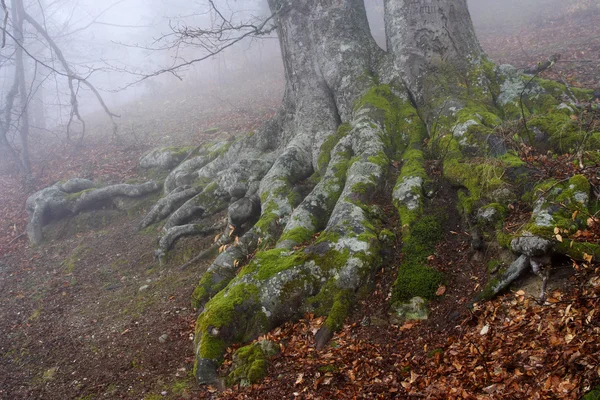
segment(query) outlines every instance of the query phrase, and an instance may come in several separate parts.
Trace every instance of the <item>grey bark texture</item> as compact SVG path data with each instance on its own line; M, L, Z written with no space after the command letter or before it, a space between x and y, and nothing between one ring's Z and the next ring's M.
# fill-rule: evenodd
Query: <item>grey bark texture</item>
M160 186L154 182L148 182L138 185L119 184L95 189L92 182L84 179L76 178L63 183L58 183L33 194L26 200L26 208L29 216L29 220L26 231L31 243L38 244L43 240L42 227L51 220L73 215L89 209L99 208L106 205L108 201L120 197L140 197L159 190Z

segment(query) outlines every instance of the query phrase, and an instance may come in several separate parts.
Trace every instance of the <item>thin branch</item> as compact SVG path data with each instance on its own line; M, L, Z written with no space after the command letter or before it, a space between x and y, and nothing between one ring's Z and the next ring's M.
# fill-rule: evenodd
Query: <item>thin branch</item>
M5 0L1 0L1 5L3 9L5 14L4 17L2 29L3 31L1 48L4 48L6 44L6 40L7 26L9 15L8 8L7 8Z
M37 30L44 38L53 50L66 73L69 79L69 88L71 92L71 104L76 115L80 118L78 108L78 100L73 88L72 82L75 80L83 84L91 90L105 112L110 117L113 127L113 135L116 135L117 127L114 117L118 117L120 116L111 112L98 91L87 79L76 74L71 68L64 56L61 50L45 29L34 19L28 14L24 12L23 18Z
M169 73L181 81L178 71L197 63L213 57L249 37L259 37L269 35L276 29L276 25L268 25L283 10L281 9L271 15L258 24L244 23L233 25L217 8L213 1L209 1L211 7L222 21L216 28L209 30L197 28L190 28L186 26L178 27L170 26L172 33L164 35L154 42L158 43L174 36L175 41L159 47L160 49L135 45L127 46L149 50L168 50L177 49L184 44L203 48L207 53L200 57L178 63L174 61L172 65L147 74L110 66L115 70L129 73L140 78L114 91L122 91L150 78ZM230 35L235 32L240 34L235 36Z

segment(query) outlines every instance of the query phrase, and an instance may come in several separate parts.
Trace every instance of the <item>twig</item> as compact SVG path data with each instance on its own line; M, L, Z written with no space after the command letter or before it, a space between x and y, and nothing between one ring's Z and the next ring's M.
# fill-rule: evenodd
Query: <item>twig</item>
M9 242L8 245L10 245L16 241L17 240L26 235L26 232L24 232L22 233Z

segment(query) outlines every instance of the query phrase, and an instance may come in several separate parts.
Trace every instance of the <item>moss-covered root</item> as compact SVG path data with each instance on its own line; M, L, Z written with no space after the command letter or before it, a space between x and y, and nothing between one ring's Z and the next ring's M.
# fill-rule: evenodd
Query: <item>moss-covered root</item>
M569 180L560 182L551 179L539 184L530 192L525 195L524 199L530 202L533 209L531 220L523 226L518 236L533 234L553 242L555 252L567 255L576 260L582 260L591 257L596 261L600 260L600 245L586 242L577 242L566 238L575 234L579 231L585 231L588 226L588 219L591 214L590 210L598 207L597 200L592 200L590 182L582 175L574 175ZM597 203L592 207L592 201Z
M424 136L424 127L415 112L408 118L403 119L408 123L402 130L408 132L408 145L402 156L402 167L393 191L393 202L399 213L400 219L405 235L408 235L408 229L423 212L424 203L423 198L423 187L428 178L426 173L424 164L425 160L421 146Z
M173 227L185 224L194 218L209 216L221 211L228 206L229 194L221 188L216 183L212 183L207 186L198 194L187 201L180 207L170 215L163 229L166 232Z
M76 178L65 182L59 182L32 195L27 199L26 208L29 216L29 220L26 232L32 244L39 244L42 240L42 226L49 221L49 217L56 218L77 214L86 210L102 207L117 197L140 197L158 191L161 187L156 183L151 181L138 185L120 184L99 188L94 188L94 183L88 180Z
M232 343L248 340L284 321L296 318L309 311L328 316L319 337L321 343L325 343L333 331L340 327L351 308L355 292L367 282L372 273L380 263L376 212L369 205L385 174L389 161L386 155L389 141L388 133L380 119L378 111L368 106L358 108L352 125L351 146L356 158L348 161L349 165L343 190L332 211L326 226L317 241L303 250L290 251L285 248L277 248L257 253L254 259L237 274L220 292L207 302L198 319L196 333L197 377L200 383L207 383L215 377L214 368L221 360L226 347ZM214 288L216 281L209 273L202 279L208 288ZM288 240L284 235L280 241ZM331 172L336 171L332 164Z
M183 205L187 201L198 194L200 192L195 188L183 186L175 189L170 193L158 201L143 219L140 223L139 230L142 230L154 223L162 220L170 215L174 211Z
M437 243L442 237L442 217L434 215L429 215L418 219L410 229L410 235L403 238L402 261L398 271L398 275L392 290L392 303L397 302L405 302L415 297L420 297L424 299L432 299L443 278L442 274L427 265L427 258L435 252L435 247Z
M340 127L338 135L332 136L332 140L339 140L332 151L327 142L322 146L322 153L327 155L328 165L323 167L325 171L323 177L312 191L293 212L277 244L278 248L290 249L310 240L314 234L324 229L335 206L344 188L348 168L351 162L352 153L350 136L346 136L349 131L349 125L345 124ZM328 155L331 150L331 157Z
M218 223L211 226L204 226L200 224L188 224L174 227L168 230L159 240L159 246L156 252L156 254L160 260L179 238L187 236L205 236L210 235L227 227L225 223Z
M307 177L312 171L309 154L301 149L309 147L292 143L288 149L279 156L261 183L260 192L262 207L260 219L253 228L241 237L218 256L202 277L192 296L192 305L196 308L202 308L207 301L226 286L232 280L243 261L258 248L259 243L274 242L277 237L278 227L285 223L292 211L302 201L293 190L294 185L299 181Z

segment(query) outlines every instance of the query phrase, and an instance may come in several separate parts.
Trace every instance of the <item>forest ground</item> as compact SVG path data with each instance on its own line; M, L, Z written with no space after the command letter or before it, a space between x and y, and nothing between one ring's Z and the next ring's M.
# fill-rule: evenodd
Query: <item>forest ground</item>
M279 104L283 82L266 76L263 80L226 89L218 87L199 87L182 97L177 88L125 107L117 112L128 116L120 121L122 141L108 144L103 134L92 132L78 148L53 138L41 138L34 147L36 185L26 187L8 164L0 164L0 385L0 399L86 399L275 398L402 398L409 397L465 398L578 398L587 387L600 383L600 368L591 375L588 364L600 365L600 348L598 344L600 277L597 265L575 264L567 259L560 260L550 288L550 302L544 306L534 302L540 285L531 276L511 292L470 312L464 306L485 283L487 266L470 251L468 230L457 217L446 220L445 235L430 263L447 274L447 280L432 308L429 321L394 326L386 317L388 292L401 256L398 244L388 256L388 262L376 276L374 296L359 304L343 328L323 351L314 349L314 334L322 320L308 314L305 319L282 327L266 335L280 345L284 352L273 360L267 379L259 385L222 391L194 386L191 371L194 357L191 340L196 314L190 307L190 295L207 262L181 270L180 264L211 242L212 238L185 239L176 245L180 255L161 267L154 261L155 235L137 233L134 226L150 202L125 215L109 209L50 227L57 239L36 247L29 247L21 234L26 225L25 198L34 191L62 179L83 176L111 184L144 175L136 166L139 156L160 145L192 145L249 132L273 115ZM600 27L593 16L582 15L575 19L556 19L529 25L509 34L482 29L477 33L484 48L494 61L524 67L542 61L556 52L562 55L561 61L543 75L576 86L598 88L600 77L600 42L588 39L600 37ZM515 207L506 227L528 217L529 210ZM443 201L439 206L453 208L451 189L440 182ZM395 222L384 193L377 199ZM435 162L428 165L431 176L440 176ZM600 241L597 232L591 232L589 240ZM389 178L398 172L392 166Z

